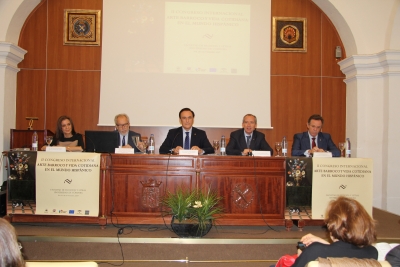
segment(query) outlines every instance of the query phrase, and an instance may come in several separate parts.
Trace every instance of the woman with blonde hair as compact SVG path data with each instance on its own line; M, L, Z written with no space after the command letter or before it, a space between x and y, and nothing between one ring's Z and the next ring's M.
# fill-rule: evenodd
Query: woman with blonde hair
M295 267L303 267L310 261L316 260L319 257L323 258L332 257L343 257L363 259L378 259L378 250L372 245L376 240L375 222L359 202L350 198L341 196L332 201L328 204L325 221L330 238L333 242L331 243L324 239L308 234L302 237L300 241L304 244L305 248L301 253L292 266Z
M0 218L0 267L23 267L25 263L24 262L17 239L14 227L10 223L4 219Z

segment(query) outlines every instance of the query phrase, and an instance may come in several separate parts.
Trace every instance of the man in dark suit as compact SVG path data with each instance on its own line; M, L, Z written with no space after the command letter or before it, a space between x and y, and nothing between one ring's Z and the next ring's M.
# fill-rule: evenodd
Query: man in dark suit
M340 157L341 153L332 140L330 134L321 132L324 120L321 115L315 114L308 119L307 127L309 131L295 134L291 152L292 156L302 156L311 157L314 152L324 152L328 151L331 152L333 157Z
M264 134L256 130L257 124L257 120L256 115L248 114L243 117L242 127L244 128L235 131L230 134L230 139L228 144L226 150L227 155L249 155L253 150L270 151L272 156L273 151L267 142Z
M132 137L135 136L139 136L140 141L142 136L138 133L129 130L130 126L130 123L129 118L127 114L119 114L115 116L114 121L116 126L116 130L119 132L118 137L118 142L116 145L117 149L118 147L125 148L134 148L135 152L140 152L139 148L135 146ZM139 145L142 149L144 145L141 141L138 145L138 147Z
M205 131L192 127L194 120L195 114L191 109L187 108L183 108L179 113L179 117L182 127L177 128L169 130L166 138L163 143L160 147L159 152L161 154L167 154L169 153L178 154L180 149L186 149L197 150L200 155L205 154L214 153L214 150L207 137Z

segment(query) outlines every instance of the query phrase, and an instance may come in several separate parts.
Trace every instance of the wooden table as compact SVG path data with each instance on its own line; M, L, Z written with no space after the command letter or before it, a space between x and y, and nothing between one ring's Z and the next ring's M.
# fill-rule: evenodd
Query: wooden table
M101 158L100 191L100 211L98 217L63 216L16 214L10 215L9 219L14 222L56 222L79 223L99 223L102 227L109 223L128 224L162 224L171 222L169 218L163 218L161 215L159 202L166 190L173 191L180 186L205 189L210 187L223 197L224 216L217 221L221 225L286 225L285 218L285 158L265 157L219 156L210 155L200 156L188 156L107 154L102 154Z
M157 155L132 155L113 154L102 156L106 158L106 165L102 166L101 177L105 181L103 190L105 198L101 204L101 211L107 218L107 222L118 222L124 224L163 224L164 220L160 215L159 200L166 190L173 191L180 186L205 189L209 187L217 191L219 195L223 197L224 217L218 220L219 224L226 225L285 225L285 175L284 158L227 156L179 156Z

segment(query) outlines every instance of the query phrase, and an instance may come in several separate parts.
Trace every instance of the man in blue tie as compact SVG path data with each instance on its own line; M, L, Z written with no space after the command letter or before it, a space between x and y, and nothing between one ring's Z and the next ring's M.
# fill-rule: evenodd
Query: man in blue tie
M226 148L227 155L249 155L253 150L270 151L272 156L273 151L267 142L264 134L256 130L257 124L257 119L255 115L251 114L247 114L243 117L242 126L243 128L235 131L230 134L230 139L228 144Z
M308 132L298 133L294 135L291 156L302 156L311 157L314 152L324 152L328 151L331 152L333 157L340 157L340 150L336 146L332 140L330 134L321 132L324 120L321 115L315 114L310 116L307 124Z
M127 148L134 148L135 152L139 152L141 150L135 146L132 137L135 136L139 136L140 140L141 139L141 135L140 134L133 131L130 131L130 123L129 118L127 114L119 114L115 116L114 121L116 126L116 130L117 130L119 134L118 137L118 144L116 144L116 147ZM144 146L143 145L142 141L137 145L142 146Z
M169 130L166 138L163 143L160 147L159 152L161 154L170 154L168 153L178 154L180 149L186 149L197 150L200 155L205 154L214 153L214 150L207 137L205 131L199 129L192 126L194 122L195 113L191 109L187 108L183 108L179 113L179 119L182 127L177 128Z

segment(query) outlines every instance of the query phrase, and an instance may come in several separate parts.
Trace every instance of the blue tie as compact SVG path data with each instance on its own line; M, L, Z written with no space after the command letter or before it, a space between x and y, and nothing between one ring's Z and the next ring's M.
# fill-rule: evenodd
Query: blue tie
M189 141L190 141L189 138L189 132L186 132L185 142L184 147L184 149L190 149L189 144L190 146Z
M246 144L247 142L247 148L251 147L250 146L251 139L250 141L251 136L246 136L247 140Z
M123 136L122 142L122 146L125 146L125 136Z

